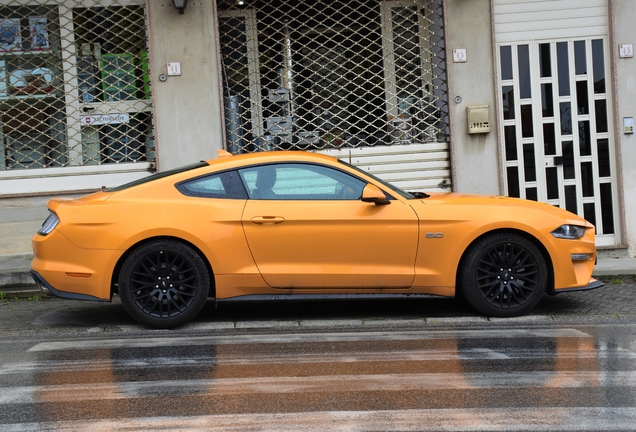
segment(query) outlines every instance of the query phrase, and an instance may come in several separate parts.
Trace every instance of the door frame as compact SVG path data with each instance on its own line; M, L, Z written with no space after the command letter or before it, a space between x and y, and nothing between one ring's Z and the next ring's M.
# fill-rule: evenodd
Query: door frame
M250 102L252 123L252 135L254 140L263 136L264 132L263 121L261 85L260 80L260 70L256 10L249 8L239 10L219 10L217 20L219 27L221 19L226 18L243 18L245 21L245 27L246 47L247 51L246 56L248 72ZM222 82L222 95L225 89ZM219 61L222 67L222 56ZM222 104L224 110L226 104ZM223 71L221 77L225 76ZM225 126L223 129L225 135ZM223 119L226 119L224 114Z
M590 135L595 138L591 143L595 145L597 136L608 140L614 233L596 235L597 246L615 246L621 244L622 238L621 198L619 194L617 180L620 176L617 161L617 144L615 134L614 93L611 60L612 53L608 36L580 37L495 43L496 61L499 148L502 177L502 189L507 196L509 192L508 173L507 168L517 166L519 171L519 181L520 197L525 198L525 188L533 186L537 188L538 201L545 202L565 208L565 186L577 185L577 213L583 216L583 204L594 202L597 225L601 222L601 197L598 180L598 161L597 146L592 145L591 156L581 156L574 151L575 179L564 179L563 168L557 165L559 198L555 199L547 199L547 190L545 168L553 166L554 155L545 155L543 129L544 123L554 123L556 152L557 156L563 156L561 143L572 140L574 147L579 145L579 121L589 121ZM576 104L576 83L583 81L575 72L574 53L573 45L575 41L585 41L587 70L585 82L587 82L588 100L593 105L596 100L593 85L593 60L591 54L592 40L603 40L603 48L605 76L605 91L599 99L606 99L607 132L597 133L595 127L596 121L593 108L588 109L588 114L578 114ZM570 96L559 97L558 76L557 43L568 43L568 57ZM528 45L529 51L531 99L521 99L519 81L518 46ZM594 197L588 198L582 196L581 187L581 160L592 162L594 174ZM535 170L537 177L536 182L525 182L523 144L530 144L534 145ZM514 125L518 133L516 139L517 161L506 161L506 137L505 126ZM550 44L551 77L541 78L539 68L539 46L543 44ZM531 105L533 125L533 137L524 139L521 134L522 124L520 106ZM511 46L513 74L513 80L502 80L501 47ZM513 85L514 99L514 119L503 119L504 107L502 95L503 87ZM552 83L552 102L554 110L553 117L544 117L542 111L542 98L541 85ZM559 107L561 102L570 102L572 134L562 135L560 126L561 122Z

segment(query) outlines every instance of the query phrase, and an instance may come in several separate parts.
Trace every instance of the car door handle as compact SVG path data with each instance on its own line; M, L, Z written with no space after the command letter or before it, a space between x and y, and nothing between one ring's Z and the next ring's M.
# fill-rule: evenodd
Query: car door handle
M282 217L276 216L258 216L251 219L252 223L257 224L279 224L285 221L286 220Z

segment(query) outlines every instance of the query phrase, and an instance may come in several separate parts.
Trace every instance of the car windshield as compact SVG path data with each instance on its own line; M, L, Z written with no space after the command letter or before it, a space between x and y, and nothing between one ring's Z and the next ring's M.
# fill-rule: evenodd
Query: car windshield
M417 192L411 193L403 190L394 185L383 180L372 174L342 160L337 160L341 163L363 174L372 178L379 183L380 183L396 193L406 199L416 199L425 198L429 196L428 194Z
M206 162L202 161L197 163L192 164L154 174L147 177L124 184L107 190L107 192L114 192L119 191L143 184L156 180L191 170L207 166L210 165Z

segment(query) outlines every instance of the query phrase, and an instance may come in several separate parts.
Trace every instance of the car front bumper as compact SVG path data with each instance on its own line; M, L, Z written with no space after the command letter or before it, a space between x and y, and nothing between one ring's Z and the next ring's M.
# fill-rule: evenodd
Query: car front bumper
M568 288L559 289L553 290L548 294L554 295L566 292L584 291L599 288L605 285L605 283L597 280L593 278L591 278L588 285L580 287Z

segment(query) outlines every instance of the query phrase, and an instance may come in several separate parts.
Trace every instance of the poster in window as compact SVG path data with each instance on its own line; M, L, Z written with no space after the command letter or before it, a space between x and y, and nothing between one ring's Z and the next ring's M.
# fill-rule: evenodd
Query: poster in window
M49 38L49 34L47 28L47 18L40 16L30 16L29 18L30 34L31 50L50 50Z
M20 18L5 18L0 20L0 52L22 51L22 42L20 24Z
M0 60L0 98L8 96L7 95L7 75L5 67L6 63L5 60Z

